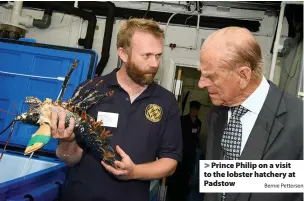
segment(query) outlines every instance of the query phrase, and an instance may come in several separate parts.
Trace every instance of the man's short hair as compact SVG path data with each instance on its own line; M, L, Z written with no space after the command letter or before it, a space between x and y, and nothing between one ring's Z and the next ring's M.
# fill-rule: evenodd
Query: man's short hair
M226 37L223 42L219 42L227 45L222 51L226 51L222 60L222 67L228 67L232 69L238 68L242 66L248 66L252 71L253 75L253 79L261 79L263 75L262 69L263 67L263 60L261 48L256 38L249 30L245 28L237 27L231 26L233 27L226 27L218 30L211 34L204 42L203 47L211 40L217 44L218 38ZM235 38L239 38L239 40L235 40ZM234 37L227 37L232 36Z
M201 103L197 101L191 101L190 104L190 109L195 108L193 109L198 109L199 110L201 106Z
M117 48L121 47L129 51L131 50L131 41L135 31L140 31L152 34L153 35L158 38L164 39L164 32L156 21L148 19L140 18L131 18L124 22L121 26L117 36Z

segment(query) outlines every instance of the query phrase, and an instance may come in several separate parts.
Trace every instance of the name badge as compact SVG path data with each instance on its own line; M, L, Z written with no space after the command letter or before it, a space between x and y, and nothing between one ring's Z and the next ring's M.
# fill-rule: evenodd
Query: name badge
M198 129L194 129L193 127L192 132L193 133L197 133L198 131Z
M119 113L118 115L118 113L102 112L99 111L97 117L97 121L102 121L103 123L103 125L101 126L110 127L117 128L118 120Z

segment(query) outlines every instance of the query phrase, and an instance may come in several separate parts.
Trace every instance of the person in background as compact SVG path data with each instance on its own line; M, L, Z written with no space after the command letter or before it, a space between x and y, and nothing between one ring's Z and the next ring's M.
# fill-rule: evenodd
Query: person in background
M190 111L187 115L181 116L181 122L183 141L183 163L187 172L187 179L189 179L188 177L193 173L195 164L196 154L196 149L199 148L199 136L201 129L202 121L198 118L198 114L201 106L201 103L197 101L191 101L190 104Z
M178 162L182 160L182 139L179 108L176 100L173 94L153 81L158 70L163 50L164 33L157 22L151 20L134 18L128 20L121 26L117 36L117 46L118 54L122 61L122 65L107 75L95 78L82 89L80 95L86 90L96 87L96 83L102 83L95 89L101 92L107 92L114 89L114 94L87 111L90 116L97 118L100 112L110 118L102 119L106 129L110 131L113 136L111 140L111 145L122 158L114 163L120 168L116 169L96 159L88 148L77 143L73 129L74 124L72 119L68 128L64 128L65 110L59 113L59 125L56 111L52 115L52 137L60 140L56 155L70 166L66 185L61 200L66 201L149 201L149 195L150 181L173 175Z
M168 191L170 201L186 201L189 195L190 191L190 180L195 168L196 160L196 149L199 148L199 136L201 129L202 121L198 118L198 114L201 106L201 103L197 101L190 101L190 112L186 115L181 116L181 121L183 141L183 158L182 163L179 163L176 171L173 176L168 179L169 180L168 184L170 185Z
M250 31L244 28L236 27L228 27L216 31L207 38L202 46L200 56L200 65L201 77L198 84L200 88L207 88L212 103L215 105L206 115L207 137L206 160L303 160L303 101L282 91L274 84L266 79L263 74L263 61L261 48L257 41ZM206 193L204 201L303 201L303 193L220 193Z

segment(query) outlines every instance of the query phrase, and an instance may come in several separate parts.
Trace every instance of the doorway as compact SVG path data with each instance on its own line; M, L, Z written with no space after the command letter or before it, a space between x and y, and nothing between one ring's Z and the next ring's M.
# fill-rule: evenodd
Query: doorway
M197 101L201 103L201 106L199 111L198 116L201 122L201 131L199 134L199 148L196 153L196 164L194 170L192 174L190 185L190 193L187 200L190 201L202 200L203 194L199 193L199 160L203 160L205 158L206 140L206 132L205 115L208 110L213 106L211 101L209 97L208 91L206 89L202 89L198 87L198 83L201 75L197 68L193 67L186 66L180 65L176 65L175 71L175 75L174 93L179 92L177 97L177 101L179 106L180 114L181 116L189 114L190 110L190 101ZM182 84L181 85L180 89L176 90L179 81L176 80L180 80Z
M198 83L200 78L200 73L196 68L190 67L180 66L176 66L175 77L176 80L179 72L177 71L181 71L181 76L182 86L177 100L179 105L180 113L181 115L185 115L189 113L190 107L190 102L196 100L194 101L199 101L202 105L199 112L198 117L202 122L202 126L200 136L199 135L200 142L201 152L204 153L206 133L205 126L205 115L208 109L210 109L213 105L209 97L208 92L206 89L202 89L198 87Z

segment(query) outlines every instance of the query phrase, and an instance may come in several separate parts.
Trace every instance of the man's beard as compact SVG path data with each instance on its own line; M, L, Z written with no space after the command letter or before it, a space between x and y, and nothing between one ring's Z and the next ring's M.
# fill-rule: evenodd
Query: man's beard
M158 68L153 67L148 70L144 71L139 68L134 62L130 61L126 63L126 71L128 75L136 84L143 85L147 85L151 84L154 80L154 78L158 70Z

